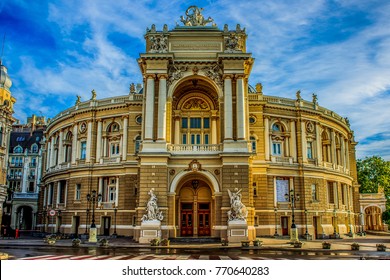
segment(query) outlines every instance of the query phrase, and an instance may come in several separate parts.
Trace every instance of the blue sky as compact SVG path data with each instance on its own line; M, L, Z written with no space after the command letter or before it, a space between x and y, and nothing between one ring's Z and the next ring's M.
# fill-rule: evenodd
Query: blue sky
M261 82L267 95L295 98L295 92L300 88L303 99L310 100L313 92L317 93L320 106L328 108L349 119L357 142L357 158L378 155L390 161L390 1L341 0L337 1L304 0L234 1L227 0L193 1L144 1L122 0L111 1L93 0L34 1L24 0L0 0L0 36L6 35L3 59L13 82L12 93L18 99L15 108L15 117L25 122L28 115L35 114L53 117L62 110L74 105L76 95L80 95L84 101L90 98L92 89L96 90L98 98L128 94L129 83L141 83L142 79L136 60L145 50L144 31L154 23L159 31L165 23L172 29L191 4L203 7L205 17L211 16L221 29L226 22L233 29L238 22L248 33L247 50L256 59L250 80L251 85Z

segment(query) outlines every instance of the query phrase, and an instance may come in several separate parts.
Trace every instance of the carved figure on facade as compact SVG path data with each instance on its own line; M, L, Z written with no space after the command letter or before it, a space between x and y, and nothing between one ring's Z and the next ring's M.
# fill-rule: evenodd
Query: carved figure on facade
M235 33L231 33L226 39L225 37L225 52L242 52L242 46L241 42L242 40L241 36L240 36Z
M312 96L312 98L313 104L317 104L318 99L317 94L313 93Z
M143 221L161 221L163 218L162 212L160 211L158 206L157 203L157 197L154 193L154 189L151 189L148 193L150 197L146 207L146 214L143 215L142 220Z
M347 124L348 127L350 127L350 122L348 118L349 117L345 117L344 119L346 124Z
M76 100L75 104L76 106L80 104L81 102L81 96L77 95L76 96Z
M187 70L187 66L179 66L173 65L169 67L168 74L168 82L167 80L168 85L170 85L175 81L180 79L183 77L183 73Z
M233 221L238 220L246 221L248 214L248 212L246 206L242 203L241 199L242 197L241 192L242 191L237 189L239 188L235 188L233 193L228 189L229 196L230 198L231 210L228 211L228 217L229 221Z
M168 52L168 40L166 35L162 35L158 34L159 35L154 35L149 37L149 39L151 43L150 52L153 53L164 53Z
M182 16L180 17L180 21L186 26L205 26L209 23L213 23L213 26L215 26L214 20L210 17L209 16L206 20L204 17L201 12L203 11L203 8L199 8L196 6L190 6L186 11L186 19Z
M91 100L96 100L97 95L95 90L94 89L90 92L92 93Z
M136 84L132 83L131 82L130 86L129 90L130 88L130 93L132 94L136 93L136 90L135 85Z
M205 75L213 80L219 85L222 86L222 70L218 64L215 64L215 65L202 68L202 69L205 73Z
M297 101L301 101L302 99L301 95L301 91L299 89L296 93L296 95Z
M256 86L256 92L259 93L263 93L263 87L262 83L257 83Z

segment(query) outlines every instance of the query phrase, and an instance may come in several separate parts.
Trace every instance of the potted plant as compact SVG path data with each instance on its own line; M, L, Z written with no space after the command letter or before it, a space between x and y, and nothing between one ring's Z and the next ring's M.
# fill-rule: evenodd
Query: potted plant
M261 247L263 242L261 240L257 239L256 239L251 242L253 242L253 246L257 247Z
M79 247L81 242L82 241L78 238L74 238L73 240L72 238L72 247Z
M47 243L50 245L52 245L56 243L56 239L57 240L55 235L51 235L47 237Z
M330 249L331 247L331 243L326 241L323 241L322 244L322 248L325 249Z
M250 241L248 240L245 240L241 241L242 248L243 247L249 247Z
M109 245L109 241L106 239L104 238L99 240L99 245L102 247L108 247Z
M165 238L161 240L159 244L161 246L169 246L170 244L170 240L169 239L165 239Z
M228 238L221 238L221 245L224 246L228 246L229 242Z
M302 242L298 240L299 241L295 241L291 244L293 244L294 248L301 248L303 244Z
M355 242L351 244L351 250L359 250L360 246L358 243Z
M386 247L387 249L386 245L382 244L376 244L377 251L386 251Z
M153 246L158 246L160 242L161 241L157 238L150 240L150 245Z

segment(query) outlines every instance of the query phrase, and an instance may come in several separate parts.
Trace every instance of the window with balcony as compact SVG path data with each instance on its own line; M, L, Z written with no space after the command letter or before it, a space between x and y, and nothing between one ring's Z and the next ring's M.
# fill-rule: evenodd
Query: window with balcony
M112 157L116 157L120 155L120 143L118 142L112 142L114 143L110 143L110 156Z
M273 142L272 145L272 155L278 156L282 156L282 143L280 142Z

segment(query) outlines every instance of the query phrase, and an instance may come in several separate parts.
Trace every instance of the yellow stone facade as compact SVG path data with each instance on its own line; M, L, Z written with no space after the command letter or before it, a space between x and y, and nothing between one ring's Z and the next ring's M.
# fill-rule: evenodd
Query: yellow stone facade
M224 29L183 19L184 26L177 26L170 31L165 25L160 32L153 26L145 33L146 51L140 55L138 62L144 79L142 88L132 85L128 95L97 100L94 91L91 100L80 102L53 118L47 128L46 159L41 191L40 227L47 232L86 233L91 223L92 206L85 197L94 190L102 196L102 201L97 203L94 215L99 235L120 234L140 239L142 219L149 196L149 191L153 189L164 217L161 223L161 238L195 236L227 237L228 233L228 211L232 209L228 190L239 192L248 213L246 220L248 239L266 235L290 235L293 210L299 235L306 233L318 238L324 235L354 233L358 220L358 187L356 178L355 141L347 119L319 105L315 94L312 101L303 100L297 91L296 100L264 95L262 85L250 86L248 82L254 60L246 48L247 34L239 25L231 31L225 24ZM297 195L294 205L284 197L292 190ZM48 214L51 209L59 210L53 218Z
M0 59L0 220L2 220L3 210L3 204L6 200L8 195L7 188L7 174L8 152L8 146L9 138L12 126L15 120L12 115L14 114L13 107L16 100L12 95L10 89L12 85L12 81L8 75L7 69Z

